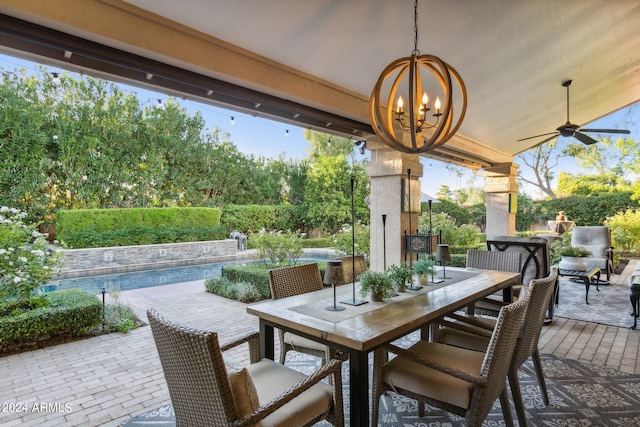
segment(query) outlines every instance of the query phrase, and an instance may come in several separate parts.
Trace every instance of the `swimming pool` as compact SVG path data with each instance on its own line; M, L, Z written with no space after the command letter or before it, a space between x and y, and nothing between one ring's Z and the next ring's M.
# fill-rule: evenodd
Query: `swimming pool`
M248 265L256 262L249 260L230 261L206 264L198 264L180 267L154 269L122 273L88 276L55 280L48 283L43 289L46 292L65 289L78 288L93 293L99 294L104 286L108 293L114 292L153 287L206 279L214 277L220 277L222 268L231 265ZM312 262L326 261L328 258L312 257L299 258L299 261Z

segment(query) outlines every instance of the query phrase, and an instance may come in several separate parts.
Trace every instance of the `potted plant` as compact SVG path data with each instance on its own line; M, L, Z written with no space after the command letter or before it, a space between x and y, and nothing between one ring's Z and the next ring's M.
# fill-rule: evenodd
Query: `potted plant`
M370 270L366 270L360 277L360 292L361 296L365 297L368 295L371 301L381 301L393 297L396 292L392 282L388 275L383 272L377 272Z
M433 261L425 258L415 261L413 268L413 272L416 276L416 281L418 285L428 285L428 275L435 273L434 265Z
M561 270L567 270L586 271L587 267L584 258L592 255L589 251L581 248L570 246L563 246L557 252L557 256L561 257L558 265Z
M413 284L413 272L411 268L406 264L396 265L394 264L387 268L386 272L398 292L402 292L406 291L407 287L407 283Z

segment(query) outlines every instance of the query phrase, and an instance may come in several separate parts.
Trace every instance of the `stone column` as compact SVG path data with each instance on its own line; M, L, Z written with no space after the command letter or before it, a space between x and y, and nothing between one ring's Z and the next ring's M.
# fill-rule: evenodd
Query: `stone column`
M386 267L394 264L398 264L404 261L404 235L409 233L409 221L414 234L418 227L418 218L420 211L420 198L421 192L419 179L423 173L423 167L420 162L418 155L402 153L388 147L376 137L369 137L367 141L367 147L371 152L371 161L367 168L367 175L371 178L370 197L370 268L374 271L383 271L386 258ZM411 192L411 214L402 211L402 202L408 209L408 192L409 188ZM407 169L411 170L411 183L407 185ZM386 224L383 228L382 215L386 215ZM405 197L401 194L404 186Z
M486 182L485 180L484 190L486 194L486 233L487 239L506 235L511 236L515 236L515 218L517 207L517 193L518 187L515 179L518 173L519 165L513 164L485 170Z

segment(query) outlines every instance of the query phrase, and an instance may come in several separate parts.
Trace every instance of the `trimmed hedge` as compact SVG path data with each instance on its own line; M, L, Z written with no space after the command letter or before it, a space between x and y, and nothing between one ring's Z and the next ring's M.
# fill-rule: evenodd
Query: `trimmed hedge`
M173 208L96 209L64 210L58 211L56 215L56 238L62 241L70 248L83 248L138 245L211 240L220 240L228 237L226 230L220 226L221 210L216 208Z
M222 273L222 278L227 279L229 282L238 283L244 282L252 284L257 290L263 299L267 299L271 298L271 294L269 284L269 269L263 265L257 264L256 265L234 266L228 266L223 268ZM326 262L319 262L318 267L322 278L324 274L326 267ZM205 285L210 292L214 290L207 286L205 281ZM299 263L295 265L300 265L305 263Z
M23 310L13 302L3 302L0 306L0 313L10 313L0 317L0 350L13 345L42 341L56 336L75 337L87 334L99 326L102 320L102 306L100 300L95 296L78 289L71 289L53 292L46 294L45 298L49 301L48 305L28 310ZM40 301L42 301L42 296L36 296Z
M127 229L115 230L103 232L96 232L89 230L78 232L68 233L64 241L65 245L70 248L90 248L120 246L128 246L154 244L187 242L198 241L223 240L228 238L228 234L222 226L204 227L191 226L183 227L164 227L160 228L143 226L137 226Z
M237 230L243 233L258 233L261 229L272 230L294 230L299 229L298 207L291 205L235 205L231 204L224 207L221 219L221 223L228 231Z
M58 240L67 240L67 236L71 233L76 233L90 230L99 233L132 228L139 226L155 228L186 227L190 226L205 227L213 227L220 224L221 210L217 208L208 208L198 207L194 208L178 207L168 208L132 208L60 210L56 212L56 233Z

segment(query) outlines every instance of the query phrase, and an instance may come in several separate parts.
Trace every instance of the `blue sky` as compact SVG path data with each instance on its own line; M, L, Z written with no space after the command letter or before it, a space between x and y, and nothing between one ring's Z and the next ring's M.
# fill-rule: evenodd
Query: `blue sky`
M244 153L273 158L283 154L286 158L301 159L307 156L307 152L311 147L304 137L304 129L275 121L236 112L179 98L173 98L191 113L199 111L205 120L207 128L212 130L216 128L228 133L231 141ZM470 170L456 167L457 173L447 169L448 165L442 162L423 158L424 172L421 181L422 192L435 196L441 185L447 185L452 191L471 185L480 187L485 183L482 177L474 177ZM590 123L588 127L609 128L623 128L631 130L631 135L636 141L640 140L640 132L638 114L639 109L637 103L630 112L629 108L624 108L609 116ZM10 56L0 55L0 68L12 70L24 67L29 71L38 72L38 64ZM140 100L151 105L157 103L157 98L166 101L168 95L126 85L120 85L128 90L137 93ZM577 166L571 161L564 161L557 171L575 172ZM522 189L535 198L540 196L539 191L526 186ZM49 71L73 73L47 65ZM559 138L559 145L566 145L569 139ZM233 115L235 124L230 124ZM369 156L368 151L364 156Z

